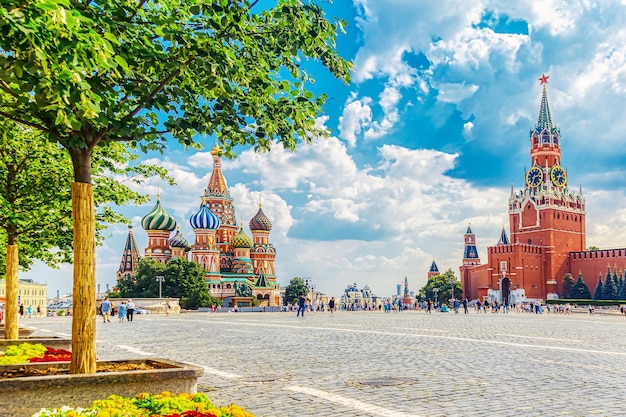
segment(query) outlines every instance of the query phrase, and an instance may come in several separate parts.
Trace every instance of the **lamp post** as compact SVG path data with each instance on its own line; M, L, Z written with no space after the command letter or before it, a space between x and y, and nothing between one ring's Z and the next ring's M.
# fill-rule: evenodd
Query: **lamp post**
M437 288L433 288L434 295L435 299L435 306L439 305L438 304L438 293L439 289Z
M162 282L164 281L165 277L160 275L155 277L156 281L158 281L159 285L159 299L163 298L162 297Z
M451 289L451 304L453 303L455 298L454 293L455 281L453 276L450 277Z

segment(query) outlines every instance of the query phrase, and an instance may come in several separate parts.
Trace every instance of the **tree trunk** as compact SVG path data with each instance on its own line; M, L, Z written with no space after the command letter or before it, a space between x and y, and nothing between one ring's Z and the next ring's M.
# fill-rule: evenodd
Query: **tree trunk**
M74 253L73 286L72 350L72 356L70 368L70 373L77 374L91 374L96 372L96 349L95 345L96 337L96 310L95 289L96 285L95 272L95 213L92 184L77 182L72 182L73 247Z
M5 323L5 339L14 340L18 339L19 335L18 318L18 249L17 242L13 244L8 244L6 248L6 284Z

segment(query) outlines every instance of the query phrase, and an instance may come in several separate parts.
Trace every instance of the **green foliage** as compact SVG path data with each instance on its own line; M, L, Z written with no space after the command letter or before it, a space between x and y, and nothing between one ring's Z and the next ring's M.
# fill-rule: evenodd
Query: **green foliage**
M22 269L28 269L36 259L52 267L72 262L71 182L73 178L71 157L56 144L46 141L41 131L19 125L9 120L0 118L0 197L0 249L4 255L7 244L18 244L19 262ZM118 142L96 148L92 170L94 177L94 195L97 211L97 243L102 243L105 225L128 221L114 209L123 204L142 204L148 197L133 190L123 183L131 181L140 185L148 177L155 175L172 182L162 167L140 164L133 166L129 164L138 157ZM0 259L0 273L4 273L5 256Z
M620 276L619 283L619 287L617 297L617 299L622 300L626 300L626 278L625 280L623 276Z
M618 289L616 281L618 276L612 274L609 267L605 281L602 287L601 294L601 299L606 300L616 300L617 296Z
M561 298L571 298L571 295L572 289L575 283L574 279L570 273L567 273L564 277L562 281L562 291L560 295Z
M162 275L161 290L162 297L180 298L181 308L194 310L200 307L207 307L213 304L220 305L220 301L210 296L207 285L204 279L205 272L201 265L182 258L171 259L166 265L153 259L143 258L140 262L137 275L133 277L128 276L118 280L117 289L122 298L157 298L159 294L159 281L155 278Z
M445 273L433 276L428 281L426 285L419 290L419 298L425 300L429 299L435 302L435 289L437 289L437 299L440 304L447 303L451 296L453 291L455 298L460 298L462 291L462 287L460 281L459 282L450 267Z
M600 275L595 289L594 292L593 299L596 300L601 300L602 298L603 291L602 286L603 288L602 276Z
M579 274L578 278L576 282L570 290L569 297L576 299L591 299L591 294L589 289L583 278L582 274Z
M286 305L290 303L293 304L297 303L299 295L303 295L307 296L308 289L307 288L303 278L299 277L295 277L290 280L289 284L285 288L285 294L283 298L283 305Z
M101 142L129 142L147 150L164 150L166 137L175 137L183 146L196 146L194 134L216 135L229 156L234 145L252 146L258 151L268 151L274 138L293 150L298 143L329 134L326 130L315 126L315 117L320 114L326 95L316 97L309 89L315 80L301 66L302 60L312 60L320 63L339 79L348 82L352 65L338 56L334 46L337 33L343 31L346 22L326 19L321 7L307 0L278 0L273 8L261 7L256 1L186 0L106 0L95 2L71 2L67 0L42 0L22 3L18 7L4 3L0 8L0 76L0 115L40 129L77 155L87 156Z

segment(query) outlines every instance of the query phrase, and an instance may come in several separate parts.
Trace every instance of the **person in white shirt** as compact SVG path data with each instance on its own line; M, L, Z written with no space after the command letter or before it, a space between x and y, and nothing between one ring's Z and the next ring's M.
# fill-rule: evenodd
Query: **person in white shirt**
M135 308L135 304L133 303L132 299L128 299L128 300L126 304L127 313L126 314L127 321L132 322Z

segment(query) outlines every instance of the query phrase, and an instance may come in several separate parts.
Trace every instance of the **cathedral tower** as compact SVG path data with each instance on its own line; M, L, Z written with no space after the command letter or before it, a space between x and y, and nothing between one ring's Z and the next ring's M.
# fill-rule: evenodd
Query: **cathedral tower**
M233 201L222 173L221 165L220 148L216 145L211 151L213 162L213 170L208 185L204 192L205 203L218 218L220 222L220 226L217 230L216 237L221 255L220 266L221 271L227 272L231 270L233 257L233 248L231 242L238 230Z
M542 276L546 277L545 288L547 294L556 294L557 288L556 277L561 277L570 269L564 260L569 252L584 250L586 246L585 213L585 202L581 192L568 188L567 169L562 167L561 150L561 132L553 123L547 96L547 76L544 75L539 79L543 88L538 120L536 126L530 133L530 153L531 165L529 170L525 172L525 188L520 192L511 194L509 201L509 216L511 243L521 243L540 247L544 255Z
M249 225L252 234L253 244L250 255L254 268L254 273L260 275L262 272L271 283L275 283L276 279L275 272L275 260L276 254L274 246L269 241L269 237L272 226L271 222L263 212L260 205L257 214L250 220Z
M208 207L206 199L204 198L199 210L190 219L190 223L195 233L195 241L192 247L191 254L191 260L201 265L209 275L218 275L220 271L220 256L219 249L216 238L216 232L220 225L220 220Z
M170 232L175 230L177 223L163 208L160 201L160 196L157 194L157 202L153 209L143 218L141 223L148 236L148 245L145 250L145 256L156 260L165 263L171 259L172 253L169 241Z
M128 226L128 233L127 238L119 268L116 275L118 280L123 278L134 277L136 274L139 264L140 254L133 234L133 230L132 226Z

